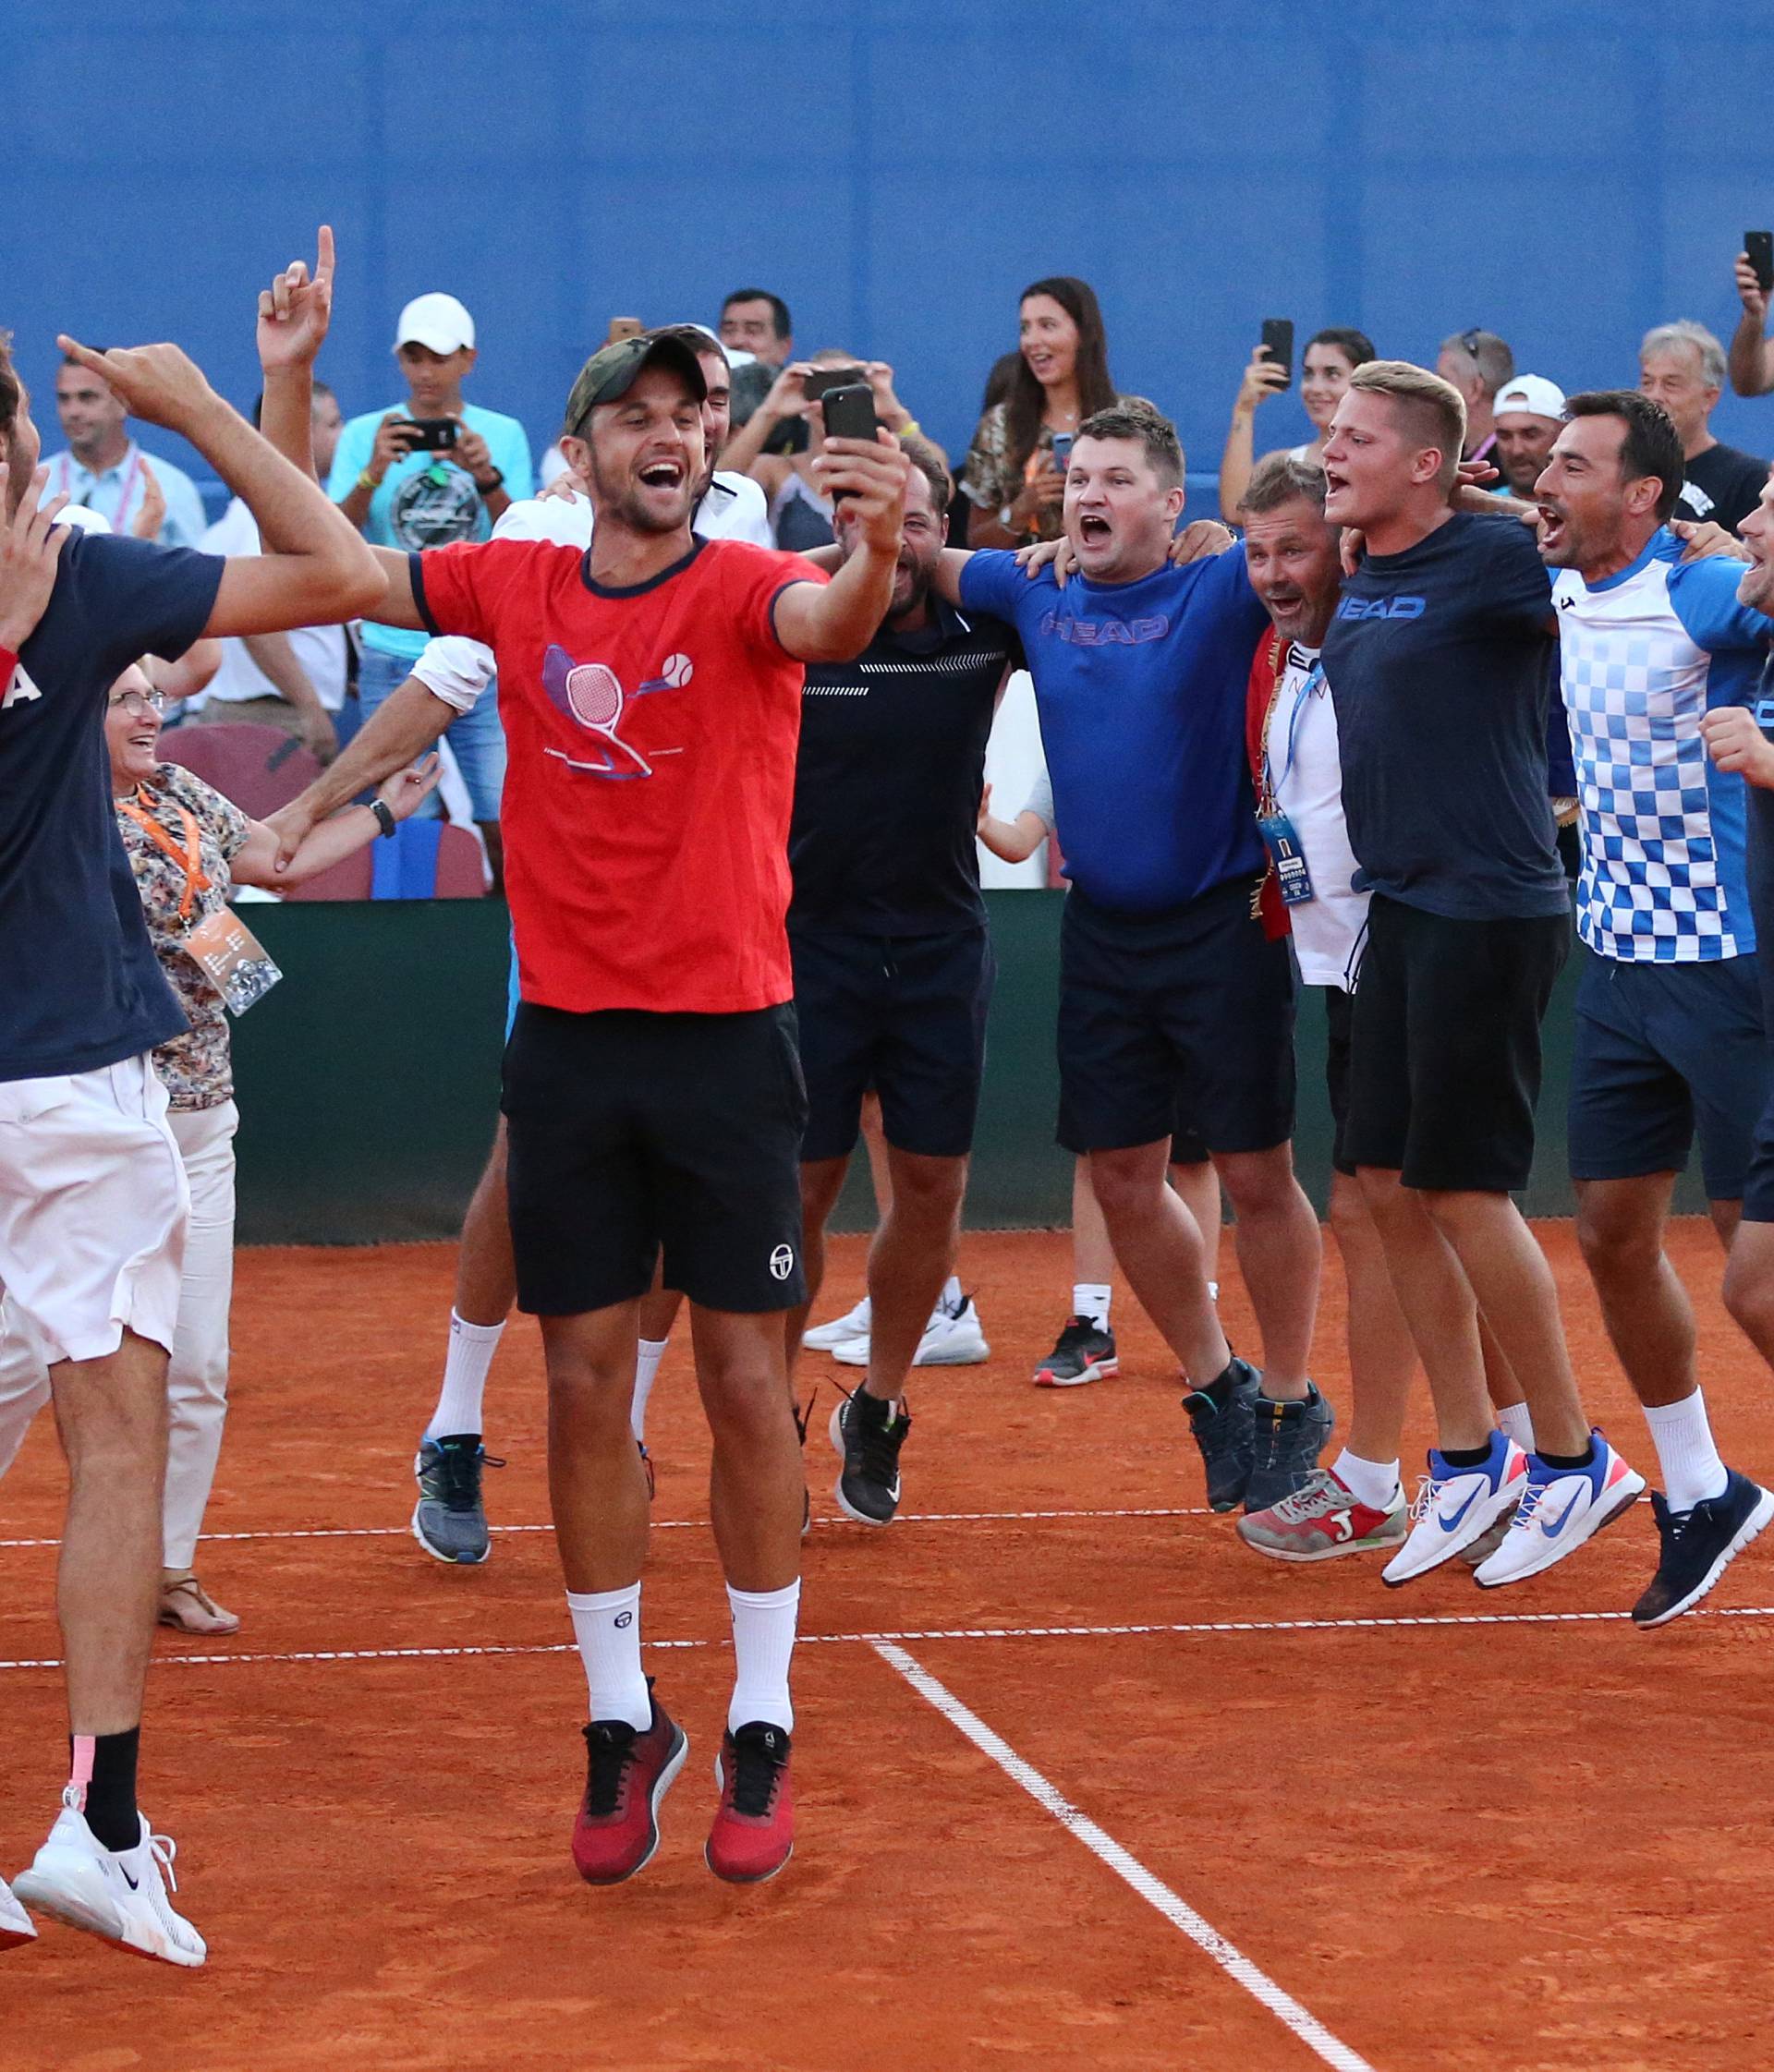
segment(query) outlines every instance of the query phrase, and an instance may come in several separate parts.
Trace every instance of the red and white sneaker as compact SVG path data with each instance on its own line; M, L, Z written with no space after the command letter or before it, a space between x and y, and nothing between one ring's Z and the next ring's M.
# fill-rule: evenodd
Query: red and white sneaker
M1403 1545L1409 1527L1408 1509L1402 1488L1396 1491L1393 1503L1382 1511L1361 1503L1330 1468L1316 1469L1303 1486L1268 1509L1239 1518L1236 1527L1240 1539L1258 1552L1280 1561L1305 1563L1370 1551L1392 1551Z
M0 1878L0 1949L7 1949L37 1938L37 1932L28 1914L16 1899L4 1880Z
M1523 1497L1501 1546L1474 1571L1474 1581L1486 1588L1526 1580L1561 1560L1610 1522L1624 1515L1646 1489L1646 1482L1612 1448L1598 1431L1591 1431L1592 1460L1581 1469L1562 1470L1548 1466L1537 1454L1530 1455Z
M791 1735L780 1726L755 1721L725 1734L714 1771L723 1796L704 1852L710 1870L727 1882L751 1884L769 1880L784 1868L794 1850L794 1816L790 1777Z
M645 1867L659 1848L658 1808L685 1762L688 1746L686 1735L651 1698L651 1723L639 1732L626 1721L594 1721L582 1729L588 1751L588 1779L572 1836L572 1858L582 1879L596 1885L623 1882Z

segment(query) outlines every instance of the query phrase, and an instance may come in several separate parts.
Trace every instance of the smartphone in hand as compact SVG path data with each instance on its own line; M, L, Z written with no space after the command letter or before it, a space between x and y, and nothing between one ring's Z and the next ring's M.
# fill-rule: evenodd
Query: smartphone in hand
M1292 320L1270 319L1263 321L1260 344L1270 361L1283 369L1287 386L1292 384L1294 328Z
M875 444L879 427L872 388L865 382L827 389L820 400L826 436L857 440ZM832 493L834 502L852 492L838 490Z
M1774 291L1774 232L1752 230L1745 233L1744 248L1755 272L1758 285L1765 295Z

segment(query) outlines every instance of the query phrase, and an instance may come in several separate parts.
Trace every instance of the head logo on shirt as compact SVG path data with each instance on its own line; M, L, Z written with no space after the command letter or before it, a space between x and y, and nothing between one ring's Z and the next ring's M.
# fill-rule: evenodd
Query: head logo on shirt
M21 664L16 667L4 697L0 698L0 711L29 701L41 701L42 694Z
M470 477L459 467L440 463L417 470L396 488L389 511L390 528L395 539L407 550L419 551L473 539L480 518L482 503Z
M559 645L551 645L544 658L541 686L554 709L598 740L602 751L598 762L580 761L553 747L544 751L576 769L590 774L625 780L653 775L651 765L618 733L629 697L614 670L602 662L576 663ZM675 652L664 662L661 674L644 681L632 695L636 697L688 685L695 668L688 657ZM654 751L655 755L677 752L673 748Z

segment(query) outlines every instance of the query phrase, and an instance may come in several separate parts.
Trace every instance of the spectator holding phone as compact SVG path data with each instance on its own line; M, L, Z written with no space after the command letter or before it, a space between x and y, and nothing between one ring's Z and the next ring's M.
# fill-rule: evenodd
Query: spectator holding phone
M1312 440L1285 451L1289 459L1309 466L1321 466L1324 442L1334 412L1355 368L1377 357L1367 335L1354 328L1330 327L1319 331L1308 341L1303 357L1300 396L1315 431ZM1255 347L1240 385L1221 464L1219 489L1220 511L1228 523L1234 523L1254 469L1254 417L1262 401L1290 386L1291 370L1281 364L1267 345Z
M1095 292L1082 279L1062 276L1040 279L1025 290L1020 300L1020 355L1005 398L984 410L964 466L960 491L971 506L966 536L971 547L1001 548L1059 536L1064 472L1053 463L1055 436L1069 442L1085 418L1122 402L1109 373L1104 326Z
M463 385L477 362L475 323L463 303L448 294L428 293L407 303L399 315L394 351L408 390L405 404L352 418L338 435L326 491L372 545L415 551L458 541L488 539L493 523L512 501L534 494L529 442L519 421L464 401ZM498 823L505 756L495 700L484 699L451 725L449 740L496 874L499 868ZM425 635L365 622L358 683L361 719L365 722L408 673L425 645Z
M784 367L762 403L726 445L722 456L724 470L747 474L761 486L768 500L772 532L779 550L801 552L833 544L832 504L818 484L814 465L824 449L822 396L832 389L861 384L871 388L878 424L901 437L920 428L894 394L893 368L883 361L864 361L844 349L828 348ZM800 452L770 451L782 443L778 435L785 426L803 425L807 442Z
M1728 358L1729 378L1734 392L1745 397L1761 395L1774 389L1774 346L1765 337L1770 293L1774 293L1774 232L1754 231L1745 234L1744 247L1735 261L1735 283L1744 309L1731 344Z

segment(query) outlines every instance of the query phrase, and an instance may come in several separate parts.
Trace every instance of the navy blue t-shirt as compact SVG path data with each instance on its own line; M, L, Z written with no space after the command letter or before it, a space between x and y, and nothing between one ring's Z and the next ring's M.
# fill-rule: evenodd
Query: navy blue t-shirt
M62 547L53 595L0 701L0 1081L80 1073L142 1053L185 1030L186 1019L158 965L114 812L104 725L108 692L122 671L149 652L174 660L200 635L213 609L225 563L214 555L76 530Z
M1527 527L1507 519L1458 513L1414 547L1394 555L1371 555L1345 584L1321 653L1337 716L1347 831L1359 866L1354 884L1434 914L1455 918L1535 917L1566 912L1570 902L1548 794L1548 662L1552 609L1550 581Z
M1250 587L1243 551L1233 551L1124 585L1101 585L1074 576L1062 591L1049 568L1031 582L1008 551L976 551L962 568L963 604L1007 620L1020 632L1032 675L1066 874L1089 902L1112 912L1148 915L1186 904L1235 878L1260 876L1266 858L1257 830L1244 730L1248 681L1257 642L1270 622Z

